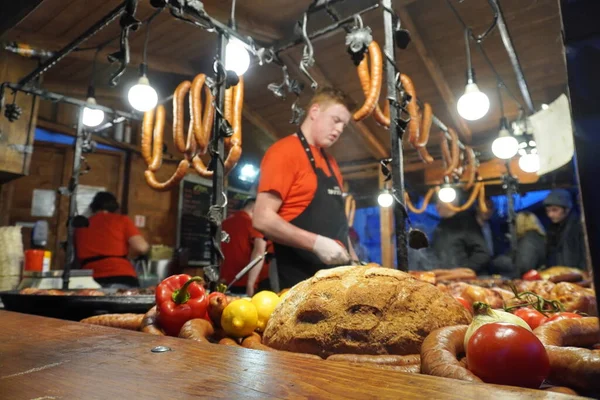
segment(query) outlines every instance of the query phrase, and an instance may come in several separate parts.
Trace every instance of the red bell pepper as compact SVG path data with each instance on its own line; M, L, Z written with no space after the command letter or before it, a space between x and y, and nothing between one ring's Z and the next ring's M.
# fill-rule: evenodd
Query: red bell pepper
M199 318L205 318L207 314L208 300L205 290L202 284L203 279L200 277L193 277L184 274L169 277L164 280L157 286L155 295L157 310L157 322L167 335L174 336L178 336L183 325L189 320Z

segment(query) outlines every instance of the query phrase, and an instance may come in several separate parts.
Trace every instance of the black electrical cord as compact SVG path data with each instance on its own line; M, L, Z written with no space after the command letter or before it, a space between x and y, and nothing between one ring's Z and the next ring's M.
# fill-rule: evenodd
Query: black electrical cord
M147 50L150 34L150 25L154 18L156 17L163 11L164 7L156 10L147 20L142 23L146 23L146 29L144 43L143 48L143 52L142 61L143 65L147 65Z
M519 108L524 108L522 104L510 90L499 73L497 71L484 48L483 47L483 42L494 29L497 26L498 14L494 7L492 7L494 14L494 22L480 35L475 35L470 28L462 18L457 10L452 3L452 0L445 0L453 13L464 29L469 31L471 37L477 45L478 50L496 77L498 83L517 104L518 104Z
M236 0L232 0L231 12L230 21L230 25L232 29L236 30L237 28L235 17L236 5Z

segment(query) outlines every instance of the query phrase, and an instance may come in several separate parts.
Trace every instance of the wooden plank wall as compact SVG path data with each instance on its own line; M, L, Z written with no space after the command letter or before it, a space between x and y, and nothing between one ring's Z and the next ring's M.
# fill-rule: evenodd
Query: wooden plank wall
M104 187L116 195L123 209L133 220L137 214L145 217L145 226L138 229L151 244L160 244L175 246L176 237L178 190L160 193L154 191L147 186L144 177L145 163L138 151L139 147L136 143L122 146L130 149L128 158L127 151L111 151L99 150L95 153L86 155L86 160L90 167L90 172L81 176L80 184ZM18 222L33 222L43 218L30 216L33 190L38 189L56 190L61 186L66 186L70 177L73 159L73 150L71 146L36 141L29 175L0 186L0 225L12 225ZM39 125L48 130L74 136L77 107L41 101L39 108ZM69 198L57 195L56 210L52 218L47 218L51 230L48 247L53 253L53 268L61 269L64 262L64 253L60 244L66 240L66 223L68 215ZM178 160L170 160L167 154L162 167L157 174L158 179L165 180L175 171ZM30 248L31 229L23 229L24 248ZM167 145L171 149L172 139L166 139ZM133 140L139 141L134 129ZM107 144L119 144L106 140Z
M33 132L36 122L37 108L40 101L19 92L16 98L17 105L23 110L21 116L16 122L9 122L3 115L0 119L0 183L10 180L29 173L30 154L24 152L14 146L26 146L31 144L33 140ZM0 49L0 82L7 82L16 83L21 76L37 66L36 60L27 59ZM13 100L13 95L10 90L6 90L5 104L10 104Z

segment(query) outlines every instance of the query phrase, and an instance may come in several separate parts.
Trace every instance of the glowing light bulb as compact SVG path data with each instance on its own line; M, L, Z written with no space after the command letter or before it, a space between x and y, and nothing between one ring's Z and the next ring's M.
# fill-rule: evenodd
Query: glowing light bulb
M128 95L129 102L133 108L139 111L144 112L148 111L156 107L158 100L158 96L156 90L151 86L147 77L143 74L139 79L137 84L130 88Z
M86 107L83 109L83 113L82 120L83 124L89 127L95 127L99 125L103 122L104 118L104 111L97 109ZM94 97L90 97L85 101L91 105L97 105L96 101Z
M527 154L520 157L519 162L519 167L525 172L530 173L534 173L538 171L540 167L540 162L538 154Z
M455 189L449 186L443 186L438 192L438 197L441 201L446 203L450 203L456 199L456 193Z
M484 93L480 91L476 83L467 83L464 94L460 97L457 103L457 111L462 118L472 121L477 120L486 115L490 107L489 97Z
M392 205L394 200L392 194L387 190L383 190L379 195L377 201L378 199L378 204L382 207L386 208L391 206Z
M242 42L234 38L229 40L226 49L226 58L225 62L227 70L232 70L239 76L243 75L248 69L250 64L250 56L247 51Z

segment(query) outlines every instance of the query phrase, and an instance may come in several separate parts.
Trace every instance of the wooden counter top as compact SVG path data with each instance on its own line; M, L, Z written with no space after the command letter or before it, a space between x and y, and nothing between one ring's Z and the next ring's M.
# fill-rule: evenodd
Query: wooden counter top
M493 385L477 384L423 375L407 374L339 363L306 359L290 355L209 344L201 344L183 339L154 336L147 334L16 313L0 310L0 399L178 399L200 397L231 399L243 398L271 399L328 398L358 399L377 398L414 399L568 399L567 395ZM173 351L152 354L151 349L157 345L169 346Z

